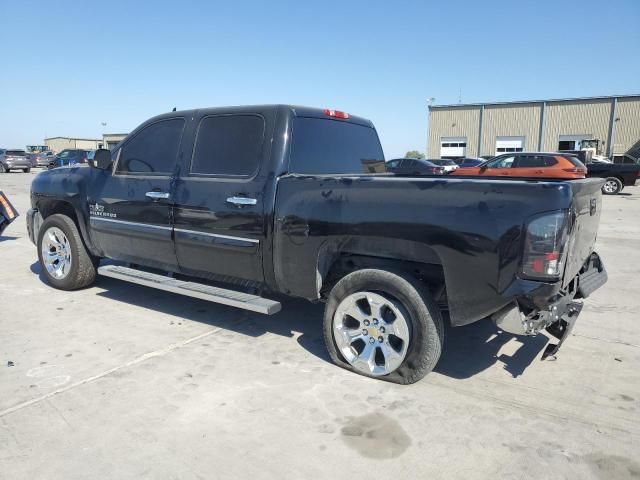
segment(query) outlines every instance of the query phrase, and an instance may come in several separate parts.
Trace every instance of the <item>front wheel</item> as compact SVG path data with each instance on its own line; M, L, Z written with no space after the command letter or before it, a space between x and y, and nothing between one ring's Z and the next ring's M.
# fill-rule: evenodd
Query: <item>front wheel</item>
M364 269L351 273L340 280L331 291L326 305L324 319L324 339L331 358L337 365L363 375L402 384L414 383L433 370L440 356L443 342L443 327L440 312L426 287L408 275L380 269Z
M618 178L610 177L606 179L605 183L602 187L602 193L606 195L613 195L617 194L622 190L623 186L622 182Z
M83 288L92 284L95 279L98 260L89 253L83 243L78 230L72 219L64 215L56 214L46 218L40 228L38 238L38 253L40 264L49 284L58 289L65 290L73 290Z

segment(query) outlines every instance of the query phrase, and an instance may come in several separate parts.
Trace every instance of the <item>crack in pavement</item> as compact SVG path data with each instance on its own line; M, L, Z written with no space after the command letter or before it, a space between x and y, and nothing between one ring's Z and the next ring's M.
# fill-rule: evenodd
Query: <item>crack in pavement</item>
M0 412L0 418L27 407L49 399L54 396L99 379L124 368L133 366L151 358L164 355L172 351L190 344L191 343L202 339L221 330L221 328L217 328L177 343L171 344L161 349L143 354L130 361L107 370L101 373L84 379L67 386L41 396L18 404L8 408Z

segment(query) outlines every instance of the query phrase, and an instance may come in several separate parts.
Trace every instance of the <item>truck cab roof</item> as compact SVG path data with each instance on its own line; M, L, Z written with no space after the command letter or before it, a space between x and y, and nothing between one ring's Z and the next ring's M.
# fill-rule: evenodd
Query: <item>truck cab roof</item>
M201 114L212 115L234 113L247 113L259 111L289 112L293 116L301 117L324 118L334 118L341 121L359 124L373 128L373 123L368 119L361 117L352 115L347 113L346 118L338 116L334 116L329 112L335 112L341 114L346 113L327 108L326 109L313 107L292 105L288 104L265 104L263 105L252 105L217 107L208 107L170 112L164 113L150 119L147 123L166 118L170 118L178 116L187 116L197 114Z

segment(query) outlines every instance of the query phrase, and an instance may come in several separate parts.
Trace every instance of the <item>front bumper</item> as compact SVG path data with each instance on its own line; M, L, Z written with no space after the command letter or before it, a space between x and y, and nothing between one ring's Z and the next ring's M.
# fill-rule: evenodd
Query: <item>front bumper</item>
M498 327L507 332L519 335L535 335L544 329L560 341L556 344L549 344L543 354L542 359L555 355L570 333L582 309L583 303L575 300L585 299L596 290L606 283L608 277L602 261L597 253L593 253L576 276L569 284L565 290L561 290L547 302L545 308L533 309L516 300L494 314L492 318Z
M43 220L41 215L37 209L32 208L27 211L26 218L27 229L29 238L34 245L37 245L37 241L40 228Z

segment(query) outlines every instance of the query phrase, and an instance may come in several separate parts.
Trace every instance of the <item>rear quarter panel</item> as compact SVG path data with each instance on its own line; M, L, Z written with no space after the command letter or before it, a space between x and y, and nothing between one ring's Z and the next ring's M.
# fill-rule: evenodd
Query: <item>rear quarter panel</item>
M570 208L573 193L567 182L556 182L439 178L396 178L388 176L347 177L287 175L279 179L276 198L274 244L274 268L278 289L286 293L311 299L317 298L321 280L318 265L325 261L322 257L337 252L355 253L390 258L441 264L444 270L452 324L463 325L487 316L509 302L510 296L520 292L519 287L514 287L520 265L523 225L527 218L542 212Z

